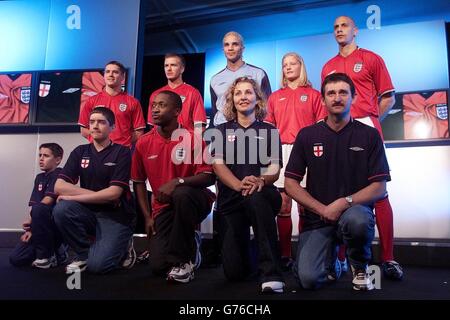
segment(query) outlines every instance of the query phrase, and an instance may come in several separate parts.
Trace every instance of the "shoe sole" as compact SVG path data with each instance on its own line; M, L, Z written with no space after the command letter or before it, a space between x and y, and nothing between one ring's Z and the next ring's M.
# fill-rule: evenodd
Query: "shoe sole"
M32 264L33 267L40 269L48 269L53 268L57 266L57 264L41 265Z
M376 288L372 285L371 286L363 285L357 285L353 284L353 289L357 291L370 291L374 289Z
M187 283L193 280L194 279L194 275L192 274L188 277L183 279L179 279L169 276L168 276L166 280L170 282L174 282L174 283L178 282L183 283Z

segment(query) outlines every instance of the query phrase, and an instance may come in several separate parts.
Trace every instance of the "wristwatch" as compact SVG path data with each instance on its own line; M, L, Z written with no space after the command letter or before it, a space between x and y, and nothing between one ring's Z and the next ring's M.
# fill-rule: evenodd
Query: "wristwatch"
M346 196L345 199L349 205L350 206L352 206L353 202L353 200L352 195L348 195L350 196Z
M178 185L180 185L184 184L185 180L182 178L177 178L178 182Z

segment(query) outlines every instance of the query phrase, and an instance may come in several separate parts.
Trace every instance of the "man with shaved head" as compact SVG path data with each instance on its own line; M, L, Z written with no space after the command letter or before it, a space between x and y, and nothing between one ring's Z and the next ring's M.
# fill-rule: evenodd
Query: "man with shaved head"
M358 33L358 29L353 19L346 16L339 16L334 23L334 35L339 48L339 53L325 64L322 70L322 82L328 74L337 73L346 73L355 84L356 95L351 108L351 117L376 128L383 137L380 123L395 103L395 90L388 71L382 58L373 52L358 47L355 40ZM400 280L403 276L403 271L400 265L394 260L393 251L393 214L387 193L385 197L375 203L376 220L380 241L382 266L385 276L391 279Z

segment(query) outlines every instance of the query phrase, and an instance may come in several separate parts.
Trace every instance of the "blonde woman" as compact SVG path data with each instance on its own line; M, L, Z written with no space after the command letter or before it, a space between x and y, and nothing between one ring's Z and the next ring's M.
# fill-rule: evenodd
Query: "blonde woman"
M284 165L288 162L291 151L297 135L300 130L305 127L311 125L324 118L326 112L322 105L320 93L312 87L307 75L305 64L301 56L294 52L289 52L284 55L282 59L282 73L281 88L270 95L268 102L268 111L265 121L277 127L280 133ZM284 186L284 169L281 169L280 177L275 183L281 193L283 201L281 209L277 217L277 221L283 268L289 269L292 264L291 244L292 228L291 212L292 208L292 199L285 193Z

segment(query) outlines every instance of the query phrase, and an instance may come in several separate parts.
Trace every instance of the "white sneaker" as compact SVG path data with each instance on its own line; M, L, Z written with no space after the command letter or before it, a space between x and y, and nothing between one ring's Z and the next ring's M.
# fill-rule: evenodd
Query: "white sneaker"
M183 283L187 283L194 279L194 266L191 262L187 262L174 267L170 270L167 276L167 281L175 281Z
M353 285L353 289L359 291L367 291L372 290L375 288L372 282L368 273L367 267L364 269L356 270L352 265L353 279L352 283Z
M268 281L270 282L266 282L262 283L261 288L261 292L264 293L270 294L271 293L283 293L284 291L285 283L281 281Z
M74 260L74 261L67 265L65 269L66 269L66 274L71 274L75 272L81 272L86 270L87 266L87 260Z
M52 267L56 267L58 263L55 255L54 255L49 258L37 259L36 259L32 262L32 266L38 268L43 269L47 269Z

